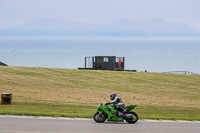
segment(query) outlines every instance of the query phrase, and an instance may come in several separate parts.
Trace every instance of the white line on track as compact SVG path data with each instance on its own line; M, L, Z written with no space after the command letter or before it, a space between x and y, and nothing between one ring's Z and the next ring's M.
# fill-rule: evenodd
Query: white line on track
M0 118L25 118L40 119L53 119L68 120L92 120L88 118L79 118L63 117L59 117L43 116L34 116L18 115L0 115ZM200 121L191 121L175 120L154 120L142 119L144 120L140 120L138 121L145 122L174 122L189 123L200 123Z

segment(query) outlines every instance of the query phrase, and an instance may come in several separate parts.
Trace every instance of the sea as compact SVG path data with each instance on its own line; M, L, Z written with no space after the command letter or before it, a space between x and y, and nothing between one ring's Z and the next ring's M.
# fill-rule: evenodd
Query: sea
M0 61L10 66L40 67L59 68L73 69L77 69L80 67L84 67L85 57L100 56L110 56L125 57L125 70L136 70L139 72L143 71L154 72L184 71L194 72L192 73L200 74L200 40L135 40L105 39L41 39L0 39Z

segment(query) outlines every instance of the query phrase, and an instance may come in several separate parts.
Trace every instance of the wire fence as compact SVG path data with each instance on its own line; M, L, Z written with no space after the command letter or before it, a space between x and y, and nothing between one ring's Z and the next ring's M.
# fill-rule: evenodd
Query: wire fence
M192 72L186 71L170 71L168 72L162 72L164 73L168 73L179 74L183 74L196 75L200 75Z

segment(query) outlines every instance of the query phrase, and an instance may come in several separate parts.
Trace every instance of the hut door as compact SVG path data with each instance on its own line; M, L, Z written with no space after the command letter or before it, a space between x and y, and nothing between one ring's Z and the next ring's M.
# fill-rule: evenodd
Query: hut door
M101 69L101 59L102 58L98 57L98 69Z

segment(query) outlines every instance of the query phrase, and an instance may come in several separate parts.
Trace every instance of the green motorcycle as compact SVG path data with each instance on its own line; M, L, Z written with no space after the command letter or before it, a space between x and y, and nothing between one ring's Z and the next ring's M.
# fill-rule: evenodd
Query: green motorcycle
M97 123L102 123L106 121L106 120L109 121L116 121L123 122L125 120L129 123L136 123L138 120L138 115L134 112L130 111L132 110L138 105L129 105L125 107L126 112L125 112L123 116L119 116L118 113L118 111L116 110L114 105L105 106L105 105L106 104L102 103L100 104L99 104L97 108L97 112L95 113L93 117L94 121L99 122Z

